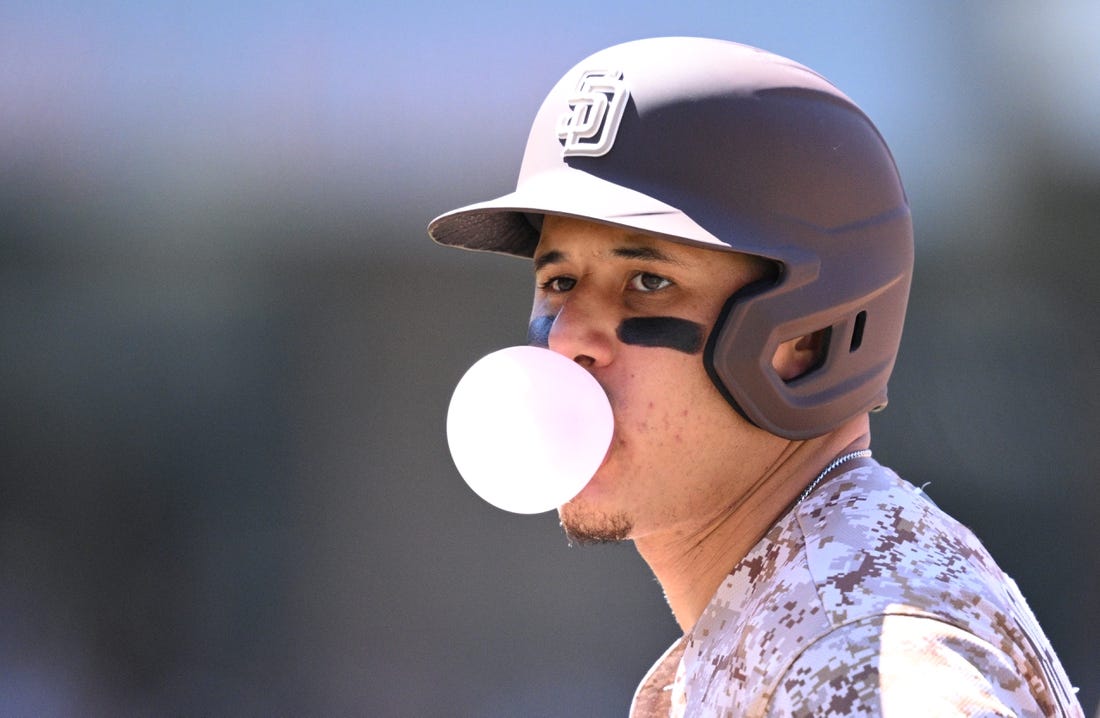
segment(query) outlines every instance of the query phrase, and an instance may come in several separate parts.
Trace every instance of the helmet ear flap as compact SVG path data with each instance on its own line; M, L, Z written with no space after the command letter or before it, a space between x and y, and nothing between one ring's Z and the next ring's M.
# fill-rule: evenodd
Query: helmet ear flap
M736 412L748 422L761 428L740 405L734 396L732 387L728 386L723 376L732 373L724 369L738 362L730 355L728 343L720 345L718 340L722 335L733 309L745 301L764 293L773 288L780 282L781 267L775 275L756 280L744 286L732 294L726 301L720 311L708 338L703 355L704 367L714 386ZM719 371L720 366L724 371Z
M763 431L792 440L804 440L825 434L854 416L883 407L887 400L886 383L893 366L901 331L901 322L909 287L908 264L902 256L894 267L878 262L885 276L870 276L866 265L848 269L850 281L840 283L846 292L838 297L835 288L816 279L822 273L843 277L844 267L830 266L819 270L784 264L784 273L778 282L756 281L730 296L721 309L704 348L704 366L714 386L739 415ZM854 286L860 280L872 286Z

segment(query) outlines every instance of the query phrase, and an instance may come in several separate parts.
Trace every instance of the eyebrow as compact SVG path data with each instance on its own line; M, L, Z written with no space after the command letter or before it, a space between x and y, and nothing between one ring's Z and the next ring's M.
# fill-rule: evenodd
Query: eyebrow
M681 261L655 247L639 245L625 245L611 249L612 256L624 259L636 260L645 262L662 263L682 265ZM558 250L552 250L534 259L534 268L536 272L549 265L561 263L567 260L567 254Z
M534 258L534 270L537 272L546 266L563 262L566 257L564 253L556 250L552 250L540 256Z
M649 246L625 246L615 248L612 252L613 255L622 258L653 262L660 262L674 264L682 264L681 262L665 252L657 248Z

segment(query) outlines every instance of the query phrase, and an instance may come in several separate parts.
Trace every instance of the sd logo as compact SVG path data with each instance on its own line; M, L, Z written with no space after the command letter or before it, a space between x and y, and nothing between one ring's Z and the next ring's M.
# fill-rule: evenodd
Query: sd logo
M557 126L557 135L563 145L563 156L602 156L611 149L630 93L622 81L623 73L619 71L587 71L581 75L576 94L568 100L569 110L560 117Z

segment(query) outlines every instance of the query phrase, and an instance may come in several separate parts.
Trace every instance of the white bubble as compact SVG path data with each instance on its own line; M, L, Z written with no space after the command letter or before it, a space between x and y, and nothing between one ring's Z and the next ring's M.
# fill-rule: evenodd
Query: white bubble
M581 491L601 465L610 444L615 421L605 392L589 373L573 361L547 349L519 345L493 352L475 363L460 380L451 399L447 419L447 437L453 461L464 480L484 501L504 510L524 514L542 513L566 503Z

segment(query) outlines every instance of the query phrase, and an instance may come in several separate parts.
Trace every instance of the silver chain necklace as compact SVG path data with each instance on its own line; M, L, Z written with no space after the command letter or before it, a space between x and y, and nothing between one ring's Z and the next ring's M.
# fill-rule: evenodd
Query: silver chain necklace
M798 499L797 504L802 503L825 477L832 471L843 464L853 459L870 457L872 453L870 449L866 449L851 452L837 458L833 461L807 486Z

